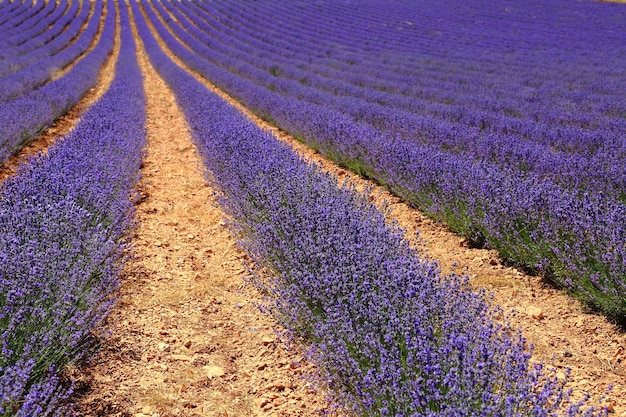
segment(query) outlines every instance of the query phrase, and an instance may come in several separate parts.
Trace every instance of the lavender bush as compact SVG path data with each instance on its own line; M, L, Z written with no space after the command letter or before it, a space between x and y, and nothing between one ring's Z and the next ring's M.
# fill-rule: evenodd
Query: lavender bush
M318 364L323 382L341 406L358 415L393 416L512 416L601 415L600 411L582 410L582 403L572 403L563 382L539 364L531 364L529 348L519 333L494 319L494 310L485 300L484 294L473 293L461 277L441 275L433 264L423 261L403 238L403 231L396 226L386 224L385 217L370 204L367 197L347 185L338 188L337 180L300 159L296 154L206 89L188 73L175 65L161 50L150 32L137 4L133 1L132 6L139 33L152 63L172 88L192 130L193 137L209 170L209 178L220 191L220 202L234 220L233 227L259 267L270 271L275 278L268 282L259 277L255 281L272 299L271 310L294 335L304 338L311 346L311 354Z
M623 46L617 33L626 16L620 6L588 3L560 5L536 3L561 26L546 28L543 20L534 21L514 0L491 16L477 16L466 3L444 10L437 2L427 2L417 12L410 2L400 2L391 8L378 1L364 1L362 10L340 2L322 7L303 3L282 7L283 3L267 0L243 11L226 1L179 5L147 4L146 13L170 48L191 67L236 97L251 109L344 166L384 184L395 193L469 238L473 244L498 249L504 259L551 279L616 320L626 321L626 262L625 152L624 80ZM286 34L287 42L262 35L277 15L295 19L285 27L310 19L320 23ZM243 47L253 36L268 46L255 53ZM521 22L511 23L508 8L515 9ZM460 26L465 30L458 42L450 37ZM290 44L280 55L272 44ZM599 69L599 63L613 62L606 71ZM179 43L168 30L172 30L191 50ZM407 31L398 34L396 24ZM599 86L598 75L606 81ZM403 19L412 16L409 26Z
M122 43L114 81L101 99L91 107L73 131L50 149L48 153L33 157L29 163L21 167L18 175L5 181L0 188L0 335L0 416L37 416L61 414L67 411L61 405L70 388L58 378L65 365L78 360L88 353L93 330L101 325L113 302L125 246L124 238L132 224L133 198L145 140L145 101L141 75L135 55L135 45L126 8L121 7ZM115 18L111 7L111 20Z

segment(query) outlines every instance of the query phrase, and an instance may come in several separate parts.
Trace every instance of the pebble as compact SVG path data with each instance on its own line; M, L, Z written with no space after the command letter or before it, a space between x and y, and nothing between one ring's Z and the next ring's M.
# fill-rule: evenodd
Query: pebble
M173 359L181 361L192 361L192 359L190 356L186 355L179 354L175 354L170 357Z
M203 368L209 378L212 378L221 376L225 374L225 370L222 368L218 366L214 365L210 366L204 366Z
M529 306L526 311L529 316L537 320L540 320L544 318L543 310L541 308L534 306Z

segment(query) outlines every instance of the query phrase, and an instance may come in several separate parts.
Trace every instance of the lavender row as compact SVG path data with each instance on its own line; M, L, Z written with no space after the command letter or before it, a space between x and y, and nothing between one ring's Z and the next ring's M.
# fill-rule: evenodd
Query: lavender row
M9 100L17 97L44 84L50 80L56 75L55 73L69 66L89 49L88 48L96 41L98 33L102 29L100 22L103 10L103 4L102 0L97 0L93 2L94 10L88 22L87 26L77 39L60 52L39 61L32 65L22 69L0 79L0 102Z
M210 172L209 178L220 191L222 205L235 221L234 227L257 264L270 270L276 277L268 282L259 277L256 282L273 297L272 310L291 331L309 342L323 379L341 406L359 415L388 416L410 415L419 416L505 415L509 416L580 415L580 404L568 404L568 395L553 376L544 375L541 364L532 366L523 339L505 325L497 325L482 295L471 292L460 277L440 275L432 264L422 261L403 238L403 230L386 224L385 217L368 202L368 198L349 187L338 188L337 179L298 158L293 151L259 128L176 65L162 52L149 30L136 4L132 3L138 30L152 63L173 90L192 130L192 135Z
M74 40L78 37L83 26L88 20L91 3L82 3L78 1L73 1L72 4L65 15L51 27L40 35L26 42L15 48L8 50L2 52L4 60L0 60L0 75L6 76L21 69L34 64L40 60L58 53L68 46Z
M4 8L2 17L0 17L0 34L4 30L8 23L17 13L21 12L21 8L22 4L18 1L10 2L5 1L4 4L5 8Z
M220 43L212 41L213 33L205 34L194 28L194 24L208 32L212 29L202 20L194 19L192 23L170 6L175 19L198 40L186 39L193 49L201 51L204 44L212 47L211 56L214 61L267 88L277 89L284 94L304 100L326 105L353 116L358 121L368 122L380 130L395 132L400 136L428 143L438 144L441 148L463 153L467 157L501 165L505 164L540 177L548 177L562 185L587 191L601 190L620 199L626 198L623 191L626 186L626 161L619 156L626 146L618 133L626 128L626 120L622 121L623 129L619 129L619 122L608 122L604 129L593 132L579 127L554 127L552 123L526 122L508 117L497 116L483 111L465 111L456 106L445 106L425 100L373 91L365 87L357 87L336 79L319 77L299 69L299 65L282 61L276 56L265 58L251 56L254 51L233 39L224 39ZM580 138L577 147L582 149L575 153L568 151L572 144L572 136ZM487 106L497 106L497 100L481 95ZM281 69L279 79L271 72L276 70L278 64ZM227 54L220 57L215 50ZM472 108L477 104L469 102ZM585 154L593 150L593 155ZM177 31L178 36L185 36Z
M39 47L43 45L62 30L70 20L65 20L72 9L73 11L70 17L74 17L75 12L78 10L79 2L72 2L73 6L72 8L67 0L64 0L59 2L54 11L43 20L28 31L19 33L14 36L21 39L16 41L12 47L3 49L0 54L0 60L6 60L23 54L31 50L35 47ZM48 35L51 30L53 36Z
M341 164L384 184L395 193L467 237L476 245L485 245L499 250L503 258L534 271L540 271L588 303L601 309L610 316L622 321L626 316L626 301L623 296L626 291L626 249L623 244L626 238L626 207L603 193L592 194L581 197L576 190L567 190L548 180L539 180L514 170L479 161L470 160L452 152L448 153L435 146L402 139L373 128L324 105L313 104L263 88L199 56L203 49L191 51L177 41L158 20L148 6L146 10L155 27L170 49L192 68L239 99L248 107Z
M8 21L0 27L0 31L4 34L11 34L15 29L17 27L26 21L32 16L39 12L45 3L43 0L26 0L23 5L19 13L17 13Z
M50 1L39 12L23 23L11 31L14 33L6 33L0 42L0 48L7 48L25 41L39 33L46 27L55 20L49 20L50 16L57 16L54 12L59 9L60 4Z
M34 138L44 129L65 113L73 106L96 84L99 71L112 50L115 34L115 4L110 0L107 4L107 14L99 41L92 51L77 63L62 77L9 101L4 102L0 108L0 164Z
M127 10L122 7L122 44L114 81L103 97L87 112L74 131L43 155L34 158L14 177L6 181L0 191L0 332L3 336L0 340L0 416L15 416L64 415L66 398L72 388L60 382L59 375L65 365L82 358L90 352L94 330L100 327L114 302L125 246L125 237L132 226L133 197L145 142L145 101L141 75L135 55L135 44L128 20Z

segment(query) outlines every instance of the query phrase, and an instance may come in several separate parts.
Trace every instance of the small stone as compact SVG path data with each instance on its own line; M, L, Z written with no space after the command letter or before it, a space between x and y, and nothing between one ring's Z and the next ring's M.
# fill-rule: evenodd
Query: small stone
M192 361L192 359L190 356L186 355L179 354L175 354L171 356L173 358L171 359L182 361Z
M274 342L274 338L268 336L264 336L262 339L262 343L265 345L269 345L273 343Z
M262 408L270 402L270 399L266 398L256 398L254 401L257 406L257 407Z
M188 234L187 238L188 237L190 239L194 239L195 237L196 236L192 234Z
M495 259L490 259L489 264L492 265L498 265L498 261Z
M534 306L529 306L527 309L527 314L531 317L537 320L540 320L544 318L543 311L541 308Z
M287 386L288 384L278 381L280 382L275 382L268 384L269 385L265 388L268 390L275 390L279 391L284 390Z
M573 353L569 350L566 349L563 354L564 357L572 357L573 355Z
M158 345L158 349L161 351L165 351L164 352L169 350L169 346L168 344L164 342L160 342Z
M225 370L222 368L218 366L214 365L210 366L204 366L203 368L205 371L208 377L211 378L222 376L225 374Z
M187 340L184 344L184 347L188 349L191 347L192 343L189 339L188 342Z

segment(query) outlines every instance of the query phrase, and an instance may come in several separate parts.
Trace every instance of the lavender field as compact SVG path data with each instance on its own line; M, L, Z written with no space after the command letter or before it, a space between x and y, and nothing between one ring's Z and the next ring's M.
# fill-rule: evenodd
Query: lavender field
M0 1L0 165L7 161L94 88L100 69L119 43L114 80L106 93L84 114L74 130L45 152L33 157L0 186L0 416L72 415L72 388L63 371L91 354L94 338L116 302L120 273L129 255L145 138L145 99L135 46L145 49L152 65L173 91L232 230L251 258L255 283L270 299L267 308L298 342L305 345L317 368L316 379L342 414L370 416L602 416L608 411L569 387L567 379L535 358L521 331L506 322L483 290L472 288L464 276L444 275L413 248L400 229L372 204L368 196L307 161L206 88L191 73L200 75L265 119L342 166L387 187L391 192L467 238L473 246L496 249L503 261L544 278L621 325L626 321L626 6L588 1L451 1L370 0L329 2L235 1L4 1Z

